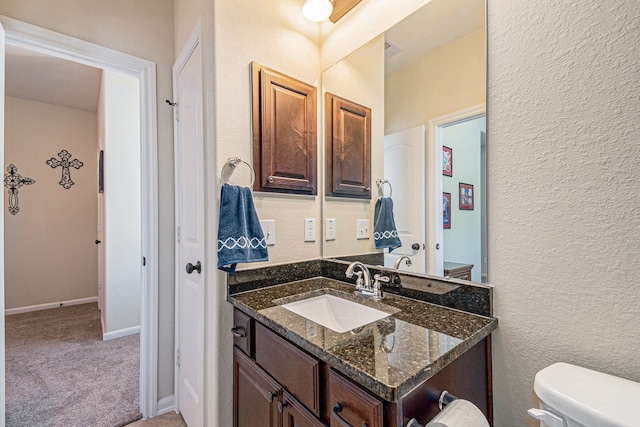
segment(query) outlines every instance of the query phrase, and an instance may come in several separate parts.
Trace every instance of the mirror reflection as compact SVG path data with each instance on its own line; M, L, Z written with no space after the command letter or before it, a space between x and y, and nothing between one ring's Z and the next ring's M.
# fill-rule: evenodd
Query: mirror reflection
M485 0L432 0L416 12L323 72L322 77L323 93L329 92L371 109L371 199L325 197L323 204L324 231L323 256L352 260L424 274L453 277L480 282L487 282L486 227L486 133L485 129L486 69ZM376 248L373 237L375 203L380 198L392 198L395 226L402 245L392 250ZM326 130L327 118L323 117Z

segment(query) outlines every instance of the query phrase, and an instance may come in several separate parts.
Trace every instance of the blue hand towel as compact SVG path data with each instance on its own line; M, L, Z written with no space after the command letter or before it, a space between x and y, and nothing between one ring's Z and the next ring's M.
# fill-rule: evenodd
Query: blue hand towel
M224 184L221 191L221 196L218 235L218 269L229 272L234 274L237 263L268 261L268 254L266 242L254 205L250 188Z
M389 196L377 199L374 211L374 235L375 247L376 249L389 248L389 253L402 245L401 241L398 236L393 214L393 201Z

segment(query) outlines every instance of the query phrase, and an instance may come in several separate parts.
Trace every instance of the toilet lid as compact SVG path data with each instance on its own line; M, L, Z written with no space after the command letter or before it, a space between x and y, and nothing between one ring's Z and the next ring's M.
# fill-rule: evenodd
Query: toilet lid
M541 400L559 413L575 420L587 426L609 427L638 426L640 422L640 383L598 372L566 363L557 363L542 370L535 375L534 389L537 395Z

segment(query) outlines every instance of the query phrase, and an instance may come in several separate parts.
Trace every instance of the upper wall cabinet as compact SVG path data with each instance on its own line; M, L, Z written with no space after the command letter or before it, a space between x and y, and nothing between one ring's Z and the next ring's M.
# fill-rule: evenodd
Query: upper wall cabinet
M371 199L371 109L342 98L327 92L325 117L326 129L326 195L330 196Z
M307 84L253 62L252 67L253 113L253 151L254 168L258 177L254 187L255 191L292 193L317 195L317 137L316 88Z

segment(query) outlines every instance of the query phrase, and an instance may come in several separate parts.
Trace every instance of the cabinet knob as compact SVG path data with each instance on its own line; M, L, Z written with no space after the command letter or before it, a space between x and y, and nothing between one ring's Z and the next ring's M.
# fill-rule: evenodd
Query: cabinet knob
M267 399L269 402L273 402L274 398L274 394L272 392L268 392L267 395Z
M285 407L290 405L289 404L289 403L285 401L280 401L282 402L278 402L277 406L278 412L282 414Z
M273 183L274 182L274 178L273 176L269 176L267 179L267 180L269 183Z
M246 331L244 328L235 326L233 327L232 327L231 331L234 336L234 337L241 338L245 338L246 336Z

